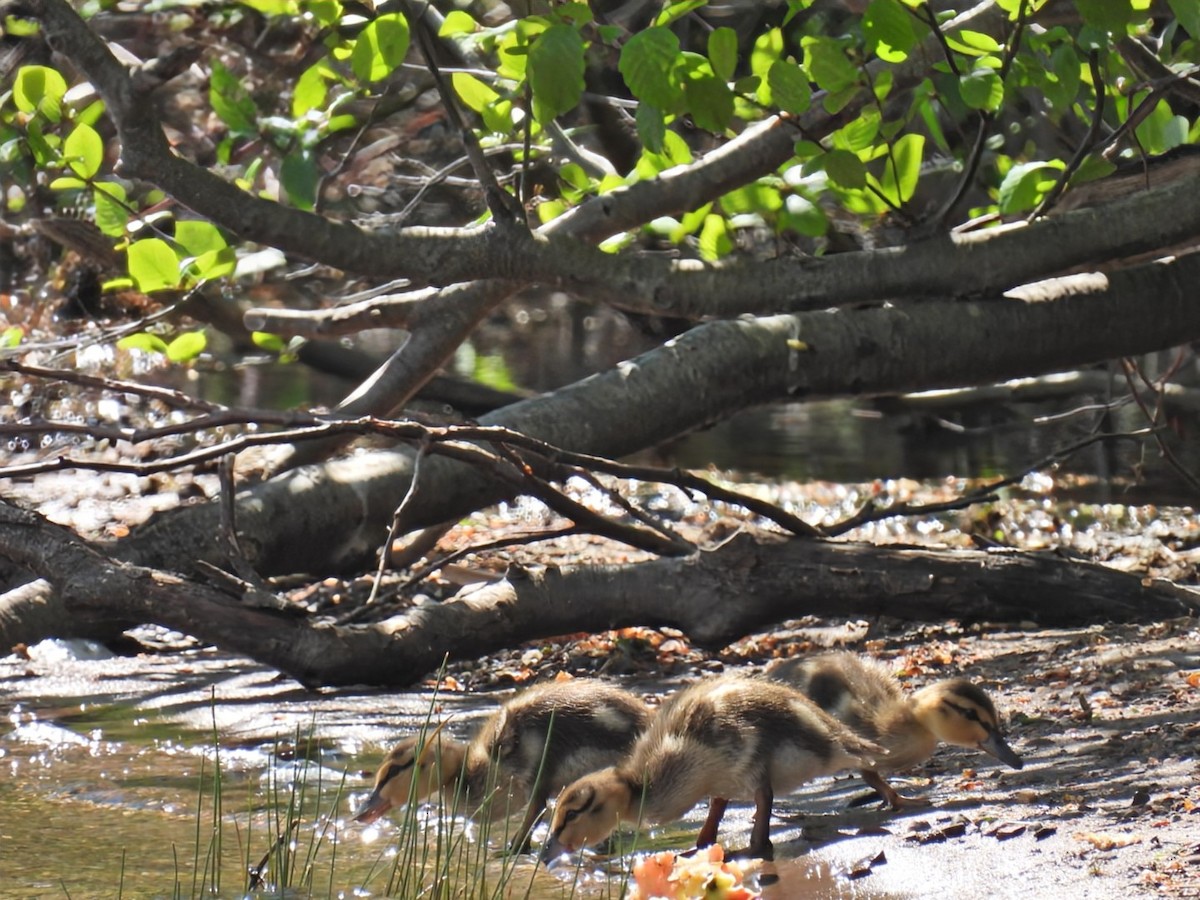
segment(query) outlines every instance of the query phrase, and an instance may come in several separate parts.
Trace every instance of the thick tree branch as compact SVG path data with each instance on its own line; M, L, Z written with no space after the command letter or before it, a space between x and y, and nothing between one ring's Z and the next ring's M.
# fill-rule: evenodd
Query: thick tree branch
M604 256L596 269L579 257L570 284L559 283L578 294L628 311L695 319L814 310L856 303L974 296L992 294L1085 265L1116 260L1200 240L1200 176L1189 175L1098 207L1076 209L1056 216L963 234L946 234L904 246L805 259L783 259L724 267L693 260ZM426 296L420 292L375 298L336 309L304 313L259 309L247 313L255 328L302 334L345 334L376 327L415 327L413 323L434 318L421 308Z
M757 541L747 535L685 560L664 560L624 567L571 567L543 572L512 572L507 580L368 626L334 626L244 605L215 590L160 571L111 561L62 528L30 513L0 502L0 541L18 562L48 577L71 605L162 624L258 660L310 686L361 683L406 685L439 666L447 651L466 659L523 641L572 632L639 624L678 627L699 644L716 648L766 623L809 615L887 615L919 620L958 618L1038 622L1049 626L1119 618L1139 620L1194 614L1200 609L1196 593L1162 582L1146 582L1139 576L1044 555L959 551L952 554L915 548L867 546L847 543Z

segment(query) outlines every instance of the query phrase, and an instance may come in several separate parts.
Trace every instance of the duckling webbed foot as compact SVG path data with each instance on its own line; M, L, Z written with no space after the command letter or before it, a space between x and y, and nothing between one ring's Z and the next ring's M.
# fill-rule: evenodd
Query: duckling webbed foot
M893 788L875 771L865 770L860 773L864 781L875 790L876 794L882 799L887 808L897 811L908 809L927 807L932 805L932 801L926 797L906 797L900 794ZM850 805L863 805L861 802L855 801Z

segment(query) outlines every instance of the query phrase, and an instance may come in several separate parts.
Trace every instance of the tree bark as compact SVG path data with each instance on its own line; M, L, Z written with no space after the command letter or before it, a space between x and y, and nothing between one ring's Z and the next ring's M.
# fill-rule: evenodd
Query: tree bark
M1099 566L1070 562L1051 554L969 551L944 552L919 548L740 536L717 549L684 559L661 559L639 565L570 567L539 572L515 571L502 581L465 591L446 603L422 606L372 626L337 626L241 604L218 591L157 570L116 562L88 547L67 530L10 505L0 503L0 540L21 563L49 576L70 607L164 625L256 659L309 686L357 684L408 685L439 666L445 657L469 658L527 641L573 632L636 625L666 625L682 630L697 644L716 649L749 632L786 619L810 615L891 616L915 620L965 619L1061 625L1110 620L1143 620L1195 614L1200 610L1200 593Z
M712 322L616 368L550 394L518 403L481 418L483 424L502 425L571 450L619 458L755 404L787 398L889 393L979 384L1168 347L1200 338L1200 306L1192 302L1190 285L1200 282L1200 254L1110 273L1105 290L1031 302L999 298L991 301L930 303L903 309L882 307ZM263 574L342 571L364 566L378 549L410 481L411 450L367 450L321 465L304 467L239 493L237 517L242 547ZM222 564L218 506L214 503L178 509L159 517L110 549L116 557L142 565L187 572L197 559ZM503 499L508 491L464 465L432 457L423 463L421 483L406 508L401 527L406 531L450 520ZM28 642L46 635L17 629L0 637ZM9 622L21 618L11 597L4 597Z

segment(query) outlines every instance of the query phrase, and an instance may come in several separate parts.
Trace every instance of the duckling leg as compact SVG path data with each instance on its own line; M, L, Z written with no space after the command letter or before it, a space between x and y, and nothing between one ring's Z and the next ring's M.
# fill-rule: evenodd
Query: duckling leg
M770 837L770 821L773 802L773 790L769 783L758 789L755 794L756 809L753 822L750 845L747 852L750 857L768 860L773 859L773 847Z
M696 843L697 848L708 847L716 842L718 829L729 801L725 798L713 797L710 802L708 815L699 833Z
M882 797L889 808L897 811L907 808L917 808L931 805L931 801L925 797L917 797L911 798L901 795L893 788L874 770L861 770L860 774L865 782L871 787Z
M537 791L528 804L526 813L510 845L510 852L515 854L530 852L531 833L548 800L548 792Z

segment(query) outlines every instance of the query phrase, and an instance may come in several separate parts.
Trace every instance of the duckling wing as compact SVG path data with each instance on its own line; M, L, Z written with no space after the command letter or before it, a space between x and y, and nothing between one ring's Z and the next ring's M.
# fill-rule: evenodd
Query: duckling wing
M539 784L538 793L556 791L579 777L615 763L629 750L649 719L649 711L641 701L624 691L594 682L566 682L531 689L513 700L493 722L487 752L508 777L518 782L526 792L532 792L535 783Z
M789 660L768 671L769 677L792 686L804 694L821 709L858 734L877 742L882 736L884 723L904 701L902 690L888 671L880 664L847 651L840 651L812 657Z

